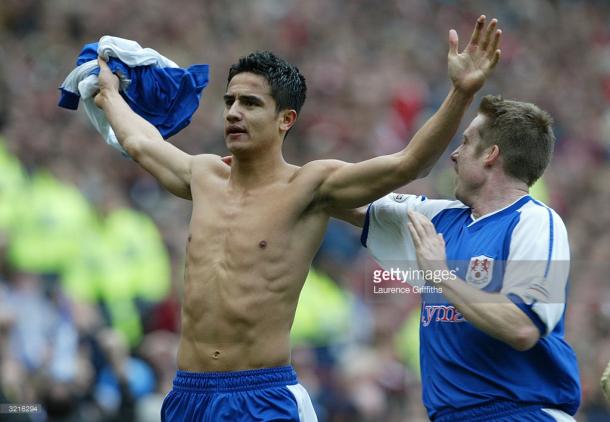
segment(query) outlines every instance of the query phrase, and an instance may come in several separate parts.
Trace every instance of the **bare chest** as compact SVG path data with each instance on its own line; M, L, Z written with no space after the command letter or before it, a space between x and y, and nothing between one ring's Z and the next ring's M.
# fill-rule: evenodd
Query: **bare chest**
M307 209L308 204L306 196L290 188L289 184L280 184L247 192L234 192L225 185L219 184L196 192L193 196L193 209L189 233L189 256L197 260L207 261L211 259L231 263L235 266L239 263L250 266L265 262L282 261L286 255L297 250L307 255L307 249L314 248L323 234L326 220L308 214Z

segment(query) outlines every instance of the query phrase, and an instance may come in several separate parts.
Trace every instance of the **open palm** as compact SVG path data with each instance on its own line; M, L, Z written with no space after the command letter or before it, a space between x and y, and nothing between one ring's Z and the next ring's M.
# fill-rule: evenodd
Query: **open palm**
M500 59L501 52L498 48L502 32L501 30L497 29L497 19L492 19L482 35L485 22L485 16L481 15L477 20L474 31L468 44L460 54L458 51L458 36L456 31L451 29L449 35L448 74L455 88L469 94L474 94L481 88L486 79Z

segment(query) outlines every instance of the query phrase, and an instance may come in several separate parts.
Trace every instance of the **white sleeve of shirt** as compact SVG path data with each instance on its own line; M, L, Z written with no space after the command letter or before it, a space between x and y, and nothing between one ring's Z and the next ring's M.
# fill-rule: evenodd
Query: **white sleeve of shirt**
M372 256L383 269L387 270L399 268L404 270L408 268L417 269L417 263L415 249L407 224L408 220L407 212L411 210L419 212L431 219L443 209L464 205L457 201L437 200L430 200L423 196L391 193L371 204L367 212L366 223L363 231L362 242ZM424 282L416 284L423 286Z
M567 232L564 224L560 217L551 209L538 203L530 202L521 209L521 218L514 230L512 236L509 254L501 294L515 294L536 313L546 327L546 335L551 333L561 318L565 309L566 289L569 274L570 260L570 253Z

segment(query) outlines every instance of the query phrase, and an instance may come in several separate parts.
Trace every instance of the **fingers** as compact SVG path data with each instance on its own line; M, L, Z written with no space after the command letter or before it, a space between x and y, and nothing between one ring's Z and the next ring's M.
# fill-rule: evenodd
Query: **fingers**
M493 18L487 27L486 31L481 44L481 50L486 51L490 44L492 39L494 36L497 24L497 19Z
M418 247L422 245L424 240L433 237L437 235L436 231L433 225L430 220L423 215L417 212L409 211L408 214L410 222L408 223L408 227L411 233L415 246Z
M495 66L498 62L501 56L501 49L500 51L499 49L495 51L491 61L490 67L492 68L496 67Z
M491 44L489 50L491 52L496 52L498 49L500 41L502 35L502 31L501 29L497 29L494 34L492 43Z
M457 55L458 53L459 44L459 40L457 32L453 29L452 28L449 32L449 55Z
M481 15L477 20L475 27L468 45L478 45L480 37L481 32L484 26L485 20L486 19L485 15Z
M108 69L108 66L106 61L100 56L99 55L97 60L100 68L102 70Z
M436 230L434 226L430 220L424 215L420 213L413 211L409 211L409 216L414 225L418 231L420 238L427 237L436 236L437 234Z

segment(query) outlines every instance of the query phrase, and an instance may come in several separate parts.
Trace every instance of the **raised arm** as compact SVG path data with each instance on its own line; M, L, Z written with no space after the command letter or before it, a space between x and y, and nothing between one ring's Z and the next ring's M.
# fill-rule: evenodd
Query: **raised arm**
M448 72L452 83L452 88L440 108L416 133L406 148L395 154L378 157L355 164L350 164L338 161L322 161L312 163L322 175L323 179L316 193L316 198L327 207L346 208L362 206L417 178L425 175L444 151L456 132L463 116L475 93L480 89L500 58L499 44L502 32L496 29L497 21L493 19L482 34L485 22L485 16L480 16L467 46L460 54L458 50L458 35L454 29L449 32Z
M191 199L190 185L191 179L191 168L194 157L182 151L170 143L165 142L158 130L151 124L133 111L120 95L118 78L111 71L104 59L98 58L100 68L99 79L100 91L95 98L96 105L103 110L119 142L132 158L151 174L170 192L185 199Z

